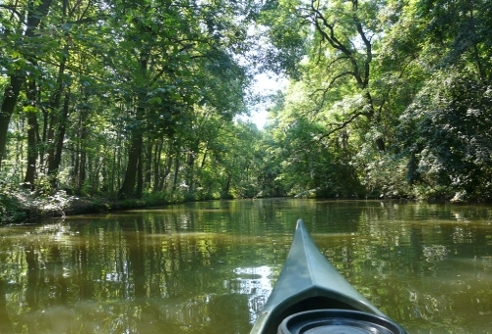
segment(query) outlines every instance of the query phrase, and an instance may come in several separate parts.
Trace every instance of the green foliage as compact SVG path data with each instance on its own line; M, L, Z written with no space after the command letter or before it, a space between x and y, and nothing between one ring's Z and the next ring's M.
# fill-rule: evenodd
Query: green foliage
M285 1L274 0L265 2L260 15L258 19L259 27L258 35L268 34L268 39L262 38L262 50L258 53L262 63L260 68L264 70L270 70L277 74L286 73L293 78L300 78L301 74L299 67L299 63L305 54L308 47L309 26L306 23L300 16L295 14L298 10L299 2L289 0Z
M13 191L27 181L32 198L40 212L46 207L62 212L71 198L60 189L86 196L119 197L146 203L268 196L379 197L433 198L491 200L490 93L492 44L489 33L492 28L490 4L486 1L407 0L323 1L274 0L263 3L252 1L165 1L51 2L49 10L29 17L42 20L35 30L28 30L23 19L34 6L43 6L49 2L19 0L0 6L0 82L2 103L15 95L0 123L6 144L1 170L3 182ZM271 121L265 131L238 120L236 116L247 111L255 97L249 96L253 72L267 69L290 78L289 89L274 96L269 109ZM18 95L8 92L10 80L18 78ZM6 191L2 201L16 201Z
M369 198L379 198L383 199L400 198L423 198L412 193L412 189L406 179L407 173L407 160L399 155L380 154L375 148L363 147L354 158L353 165L360 173L360 181L365 191L364 197Z
M313 166L323 166L318 174L329 175L331 170L325 167L335 161L342 161L340 169L335 169L335 174L339 177L350 171L366 190L356 193L371 197L442 198L456 200L490 200L490 133L489 89L491 41L489 35L485 33L490 26L490 9L484 0L472 3L465 1L418 1L322 1L309 4L287 1L268 8L270 17L286 15L311 25L311 31L298 29L297 36L307 36L306 56L295 65L303 74L301 82L293 83L284 100L275 111L273 155L282 160L281 179L291 192L295 184L303 185L293 192L315 189L316 174L307 173ZM316 149L317 137L331 144L323 150ZM345 136L344 145L332 145ZM278 43L278 48L289 49ZM361 189L352 184L351 189Z
M306 197L357 197L361 189L355 171L346 158L342 153L347 149L340 146L345 145L343 137L330 140L323 139L323 127L312 123L303 118L301 118L284 127L275 129L273 136L273 144L270 151L276 158L280 167L280 171L276 181L280 183L286 195Z
M26 219L27 213L25 209L22 204L20 195L17 189L12 185L5 182L0 182L0 225L21 221Z
M492 51L489 30L492 26L490 2L486 0L472 1L460 0L451 2L446 0L422 0L417 2L418 9L418 16L426 22L425 33L428 51L433 52L438 56L434 62L440 67L458 66L462 68L473 68L481 79L491 79L490 74L491 67L490 58ZM430 54L426 55L431 58Z
M61 190L51 191L51 184L47 178L38 185L38 191L34 192L24 188L19 188L11 184L4 182L0 182L0 224L17 223L30 219L55 215L64 215L66 210L68 209L73 201L78 199L76 197L68 195L66 191Z
M492 185L489 181L491 174L490 163L492 155L492 135L490 131L492 124L492 90L490 86L462 73L440 72L433 80L428 83L402 116L400 139L410 159L408 177L410 182L424 185L431 189L437 188L446 190L437 190L437 195L450 199L458 193L460 200L465 193L467 199L489 199L492 194Z

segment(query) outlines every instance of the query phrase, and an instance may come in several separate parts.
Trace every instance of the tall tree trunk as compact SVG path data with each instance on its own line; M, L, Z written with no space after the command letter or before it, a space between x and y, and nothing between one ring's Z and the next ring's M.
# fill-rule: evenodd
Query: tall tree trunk
M119 191L118 197L121 199L132 198L137 176L138 167L142 152L142 143L143 139L140 129L133 130L131 144L128 157L128 163L125 174L123 183Z
M80 153L79 171L77 184L77 188L79 192L81 192L86 180L86 169L87 153L83 149Z
M0 111L0 170L1 168L2 162L7 140L7 135L10 121L15 108L20 91L26 77L22 69L11 74L9 83L5 89L2 104ZM24 34L28 39L34 37L34 32L37 28L42 18L47 15L52 0L41 0L36 7L31 5L28 12L26 29Z
M37 146L38 142L37 138L38 134L37 109L35 110L29 110L27 117L28 121L27 136L28 141L27 156L27 168L25 177L24 181L25 185L31 189L34 189L34 185L36 169L36 165L38 152ZM35 108L37 108L37 101L36 84L35 80L30 80L26 94L26 95L31 105Z
M175 158L174 169L174 175L173 179L172 192L175 192L177 187L178 179L180 164L180 158L178 154L178 152Z
M144 176L145 178L145 182L144 187L148 189L150 188L152 180L152 159L153 153L152 155L153 150L152 150L154 145L153 144L154 141L151 141L149 138L146 148L147 148L146 155L146 161L144 166L145 168Z
M18 73L11 76L9 85L5 88L4 97L0 113L0 169L2 164L3 156L6 146L7 136L10 120L12 115L23 83L25 78L19 73Z
M165 166L161 167L160 164L160 158L162 151L163 142L161 140L158 146L159 146L157 150L155 164L156 164L155 171L156 175L154 176L155 178L154 192L157 192L163 190L165 180L170 173L172 169L174 160L175 159L173 150L172 143L169 143L169 146L166 158Z
M110 187L109 191L112 199L114 197L115 185L115 179L118 178L119 180L119 172L118 174L119 167L118 169L119 164L117 164L117 158L120 154L119 153L120 149L118 144L116 149L117 151L113 153L112 165L111 174Z
M58 124L58 137L59 137L60 132L65 126L63 123L65 109L59 114L59 110L62 96L65 89L63 80L68 56L68 43L64 48L62 58L58 68L57 87L55 94L50 104L51 114L48 131L48 174L56 174L58 168L57 163L57 146L59 145L58 140L59 138L55 138L55 128ZM67 111L68 113L68 106Z
M227 179L226 184L223 190L223 194L222 196L227 198L228 197L229 197L230 186L231 182L232 176L231 174L227 174Z
M156 143L154 153L154 157L153 162L154 166L153 171L154 172L153 177L153 192L157 192L161 190L160 188L159 190L160 169L161 153L162 153L163 141L164 140L160 139L156 141Z
M138 176L138 182L141 182L142 173L138 169L143 167L141 163L143 147L143 136L141 126L145 113L145 107L146 93L144 92L144 88L140 88L141 92L137 98L136 121L137 125L132 128L131 135L131 143L127 166L124 178L124 181L119 191L118 198L123 199L132 197L136 182ZM145 47L140 53L140 59L139 63L142 76L146 78L148 61L150 56L149 50Z
M61 115L59 125L58 134L56 140L56 148L53 166L51 166L50 171L58 171L60 166L63 147L64 138L66 130L66 125L68 117L69 106L70 98L70 91L66 91L65 96L64 104Z
M205 147L202 160L200 165L200 169L203 169L205 165L208 151L208 149L209 148Z
M142 198L143 190L143 186L144 180L143 176L144 164L144 160L141 155L138 163L137 176L137 181L136 198Z
M187 175L187 179L186 181L188 186L188 190L190 193L194 191L194 187L195 187L194 183L195 177L194 172L195 174L195 158L194 153L190 153L188 157L188 161L187 162L188 166Z
M47 143L48 132L48 128L49 114L47 109L43 107L42 106L43 122L43 126L42 130L41 143ZM45 174L46 170L46 158L45 145L41 145L39 151L40 172Z
M86 120L88 119L89 109L87 108L82 108L80 111L78 123L78 132L79 134L77 142L76 163L76 188L80 193L85 183L86 177L86 158L87 154L85 148L86 142L88 135L88 128L86 124Z

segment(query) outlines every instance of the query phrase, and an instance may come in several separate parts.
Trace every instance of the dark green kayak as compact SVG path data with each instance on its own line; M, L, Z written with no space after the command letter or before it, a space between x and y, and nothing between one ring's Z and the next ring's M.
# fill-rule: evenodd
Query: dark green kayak
M255 334L288 334L292 333L319 334L338 333L405 334L405 330L386 316L351 286L321 253L310 236L302 220L298 220L294 237L289 254L282 271L268 300L250 333Z

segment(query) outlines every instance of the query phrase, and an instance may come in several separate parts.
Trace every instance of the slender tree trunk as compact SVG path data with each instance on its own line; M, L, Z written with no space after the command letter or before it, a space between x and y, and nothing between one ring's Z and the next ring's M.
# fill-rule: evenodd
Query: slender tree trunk
M154 172L153 177L154 175L153 186L153 192L155 192L160 191L159 187L160 171L160 166L161 156L163 144L163 140L161 139L156 142L153 161L154 165Z
M173 165L173 162L175 158L172 153L167 157L166 161L166 165L164 169L161 173L159 177L159 190L163 190L164 186L164 183L166 179L170 173Z
M79 137L77 145L78 148L77 153L77 158L78 162L77 169L78 173L77 174L77 179L76 186L78 191L80 192L84 185L86 178L86 166L87 154L85 149L86 141L88 137L88 128L86 124L86 121L88 117L88 109L84 108L80 111L78 131L79 129Z
M104 179L104 175L102 175L101 170L103 169L104 161L103 157L98 157L96 158L95 159L95 169L92 174L93 176L91 182L91 184L92 192L96 192L99 190L100 186L100 174Z
M203 169L205 165L207 156L208 150L206 147L203 154L203 157L200 165L200 169Z
M140 199L141 197L142 199L143 190L143 186L144 180L143 176L144 164L144 160L141 156L138 163L137 176L137 182L136 197Z
M194 182L195 176L194 174L195 170L194 165L195 167L195 158L193 155L193 153L189 154L188 160L187 183L189 192L193 192L194 190Z
M48 111L44 108L42 108L43 120L43 124L41 142L44 144L40 146L39 154L40 170L41 173L45 173L46 169L46 147L48 132L48 127L49 115Z
M58 135L56 139L56 149L54 161L53 168L50 168L50 171L58 171L60 166L63 147L64 138L66 130L66 125L68 117L70 97L70 91L67 91L65 94L64 104L59 124Z
M160 158L162 151L163 143L161 140L156 155L157 155L155 163L156 163L156 171L157 175L155 177L155 185L154 192L161 191L163 190L164 186L165 179L167 178L171 171L173 166L174 158L174 154L172 146L172 143L169 143L168 151L166 155L166 159L165 166L160 166Z
M72 161L73 171L73 182L74 188L80 190L78 182L80 166L80 142L78 139L75 144L75 148L73 157Z
M86 168L87 154L83 149L80 153L80 163L79 167L78 184L78 190L81 191L82 191L83 188L86 180Z
M172 192L175 192L177 187L178 179L180 164L180 159L178 154L175 158L174 169L174 175L173 179Z
M115 186L115 179L120 177L119 176L118 169L117 158L119 155L119 148L116 148L117 152L113 152L112 166L111 173L110 190L111 198L115 197L114 196Z
M27 166L26 173L24 181L25 185L31 189L34 189L34 185L36 169L36 165L38 152L37 145L38 145L37 138L38 129L37 114L37 110L29 110L27 117L28 121L27 136L28 141L27 156ZM37 108L37 102L36 83L34 80L30 80L28 88L26 94L28 99L32 107Z
M47 170L49 174L53 173L54 166L55 152L55 147L54 143L55 139L55 118L53 110L49 117L47 131L47 137L45 143L47 147L47 162L48 166Z
M144 188L149 189L151 185L152 181L152 165L153 167L152 161L153 143L154 142L149 139L146 146L147 149L146 154L146 161L144 166L145 168L145 174L144 172L145 181Z
M88 177L86 178L86 182L85 182L88 187L87 188L89 193L92 193L92 188L91 190L92 182L92 178L94 177L93 160L94 160L92 155L88 155L90 156L87 156L87 164L86 168Z
M115 190L118 189L118 190L121 189L121 176L123 173L124 172L122 166L122 155L121 140L118 136L117 155L117 170L118 172L116 176L116 186Z
M59 110L62 96L65 87L63 81L64 73L68 56L68 43L64 49L62 58L58 68L57 87L55 94L50 104L51 114L48 131L48 174L56 174L57 170L57 154L58 138L55 138L55 128L58 122L58 134L64 126L63 122L65 109L61 113L59 116Z

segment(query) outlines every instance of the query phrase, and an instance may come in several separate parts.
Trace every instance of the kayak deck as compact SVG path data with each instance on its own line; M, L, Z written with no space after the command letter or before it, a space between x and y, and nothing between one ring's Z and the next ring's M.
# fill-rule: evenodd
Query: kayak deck
M269 298L250 333L255 334L275 334L280 323L288 316L298 312L321 309L330 309L353 310L365 312L378 316L386 317L383 313L366 299L345 280L320 251L310 236L302 220L298 220L293 242L285 264Z

